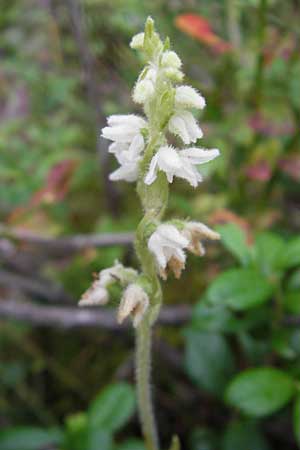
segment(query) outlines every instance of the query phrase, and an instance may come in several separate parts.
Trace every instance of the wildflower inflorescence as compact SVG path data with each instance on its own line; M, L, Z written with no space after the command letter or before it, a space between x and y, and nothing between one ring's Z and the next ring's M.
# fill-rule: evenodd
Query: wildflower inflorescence
M216 240L220 236L202 223L177 219L166 222L161 221L167 205L169 185L176 177L186 180L194 189L203 180L197 166L207 163L219 155L219 150L200 148L196 146L197 141L202 138L203 133L193 113L196 110L202 110L206 104L204 97L191 86L181 84L184 76L181 70L182 64L177 54L171 50L168 39L163 43L155 30L152 19L148 18L144 32L133 36L130 46L142 53L147 62L140 74L133 90L133 101L143 107L144 116L131 114L125 115L113 115L107 118L107 126L102 129L102 137L111 141L108 151L114 155L120 166L109 175L112 181L122 180L137 183L137 189L145 214L137 229L135 248L142 267L141 273L116 263L114 267L101 271L91 288L82 297L80 305L102 305L108 303L110 286L117 283L123 290L117 318L120 323L130 315L134 326L143 331L139 348L145 343L146 328L151 326L157 318L162 300L162 295L158 275L166 280L169 270L178 278L185 266L187 250L201 257L204 253L203 240L208 239ZM140 390L140 406L146 442L149 448L157 450L158 446L153 437L154 425L147 409L143 412L143 403L145 399ZM177 145L173 146L168 141L168 137L172 135ZM137 353L143 360L142 352ZM144 371L144 380L148 376Z

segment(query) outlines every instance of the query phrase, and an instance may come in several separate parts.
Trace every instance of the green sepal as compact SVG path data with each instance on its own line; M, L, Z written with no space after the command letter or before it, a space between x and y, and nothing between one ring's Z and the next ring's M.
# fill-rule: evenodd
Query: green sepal
M154 23L153 19L149 16L147 19L145 26L145 31L144 44L143 49L149 59L153 58L155 54L159 53L162 49L163 45L158 34L155 31Z
M170 50L170 40L168 36L165 40L163 47L163 51L167 51Z

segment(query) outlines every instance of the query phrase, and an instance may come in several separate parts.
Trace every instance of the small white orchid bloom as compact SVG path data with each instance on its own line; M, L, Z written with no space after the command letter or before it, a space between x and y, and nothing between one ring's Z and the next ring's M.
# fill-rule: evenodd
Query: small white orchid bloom
M133 49L142 49L144 44L144 38L145 36L144 31L133 36L130 43L130 47Z
M168 224L160 224L155 231L150 237L148 243L148 248L154 255L158 265L159 272L162 278L166 280L167 274L167 266L173 271L176 278L180 278L181 272L185 266L186 255L183 249L188 247L189 243L188 239L182 235L174 225Z
M117 319L120 324L130 315L132 316L134 328L138 326L142 320L149 306L149 298L147 294L143 288L135 283L131 283L126 289L123 294L118 311L118 315Z
M206 102L204 97L193 88L189 86L185 85L181 85L183 86L176 87L175 96L175 106L180 107L187 108L191 108L202 109L206 106Z
M79 302L79 306L90 306L103 305L107 304L109 300L109 296L106 288L102 286L98 279L97 281L96 279L92 285L82 296L80 301Z
M175 135L179 136L185 144L195 143L197 140L203 136L203 133L192 113L183 109L182 111L176 112L171 118L168 125L169 131Z
M173 51L167 51L162 54L161 63L163 67L167 67L175 69L179 69L181 67L182 63L178 55Z
M162 170L166 173L168 181L171 183L174 176L185 179L195 188L202 179L202 177L195 165L203 164L213 159L219 155L219 151L217 149L207 150L196 148L188 148L181 151L170 146L165 147L161 147L153 157L150 164L149 169L144 180L145 184L151 185L157 177L158 170Z
M191 221L193 222L186 222L182 231L182 235L186 237L189 242L188 246L188 250L196 255L201 256L205 255L205 250L202 244L201 240L205 239L216 240L220 239L220 235L201 222L197 222Z
M133 100L138 104L143 104L150 99L153 95L155 91L155 87L153 81L147 78L146 78L137 82L134 89L133 94Z
M138 174L139 162L141 158L141 154L144 148L144 140L142 135L138 133L133 139L129 147L125 148L124 144L112 144L109 149L110 152L115 154L116 158L120 164L119 168L110 174L109 178L111 181L124 180L128 182L133 182L137 180Z
M102 129L102 137L120 143L126 143L130 144L135 136L140 133L141 129L147 126L146 120L139 116L131 114L127 115L113 115L108 117L107 121L109 126Z

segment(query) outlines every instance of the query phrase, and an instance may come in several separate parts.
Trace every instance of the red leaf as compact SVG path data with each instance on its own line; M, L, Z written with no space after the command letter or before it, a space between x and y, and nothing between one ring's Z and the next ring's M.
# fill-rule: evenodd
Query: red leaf
M183 14L176 17L175 22L176 27L183 32L196 39L206 44L217 53L222 53L230 51L232 48L231 44L223 40L213 32L210 23L206 19L199 15L193 14Z

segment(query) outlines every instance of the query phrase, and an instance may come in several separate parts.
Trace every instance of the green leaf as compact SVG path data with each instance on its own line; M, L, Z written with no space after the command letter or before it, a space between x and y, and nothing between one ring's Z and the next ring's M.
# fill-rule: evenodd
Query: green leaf
M217 227L217 231L220 233L222 241L225 247L244 265L245 265L250 261L251 257L251 248L247 244L246 239L246 235L243 229L233 223L230 223Z
M201 299L195 306L193 310L192 317L192 328L204 331L217 332L221 332L229 329L231 323L235 320L231 311L229 311L226 305L217 305L207 304L206 299Z
M108 431L101 429L96 429L91 427L88 431L87 436L86 442L85 446L80 449L81 450L112 450L113 447L112 436ZM70 450L74 450L72 449L70 448Z
M277 235L273 233L268 232L264 232L258 234L256 238L255 245L255 256L257 264L266 275L270 274L282 267L282 263L285 253L286 249L286 245L282 238Z
M237 422L230 423L225 432L222 443L221 450L271 450L266 440L258 428L253 422L247 421L239 421Z
M282 267L287 268L289 268L300 265L300 237L296 237L289 241L285 248L284 258L282 262Z
M134 412L135 406L135 398L133 389L128 383L117 383L109 386L97 396L90 406L88 416L89 414L89 420L92 426L96 428L100 428L104 430L113 432L119 429L127 422Z
M208 300L214 304L222 304L227 305L236 310L245 310L262 304L269 300L273 288L262 275L253 269L231 269L218 276L212 283L208 289L207 294Z
M241 410L246 414L253 417L262 417L273 413L281 408L289 402L294 392L295 387L293 379L283 372L277 369L267 368L250 369L239 374L235 377L226 390L225 398L227 403Z
M221 395L225 386L232 375L234 371L235 364L232 352L225 338L220 334L205 332L200 332L188 329L185 333L186 339L185 364L187 372L190 376L200 387L213 394Z
M293 421L294 433L298 444L300 447L300 395L298 395L295 400L293 414Z
M146 450L143 442L137 439L129 439L127 440L121 444L120 444L115 447L115 450Z
M47 447L60 444L62 439L62 435L60 431L56 429L45 430L40 428L34 427L18 427L14 428L5 429L0 431L0 450L39 450L44 447Z

